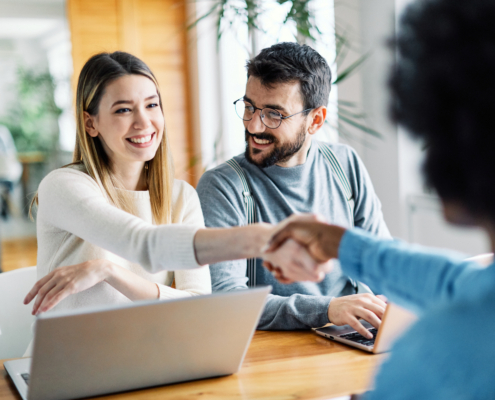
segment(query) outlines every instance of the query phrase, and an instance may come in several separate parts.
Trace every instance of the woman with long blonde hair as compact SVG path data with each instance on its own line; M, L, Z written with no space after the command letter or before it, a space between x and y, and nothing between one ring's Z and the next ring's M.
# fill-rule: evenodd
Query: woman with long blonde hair
M38 295L33 307L34 314L46 311L54 307L68 309L84 306L125 302L138 299L171 298L211 293L209 267L202 265L225 260L260 256L262 247L272 232L271 225L260 224L228 229L201 229L204 225L199 199L194 189L184 181L174 180L171 154L166 135L160 92L154 75L142 61L127 53L115 52L95 55L84 66L79 78L77 92L77 137L73 163L50 173L40 184L37 198L38 282L24 300L26 304ZM175 277L176 288L170 287Z

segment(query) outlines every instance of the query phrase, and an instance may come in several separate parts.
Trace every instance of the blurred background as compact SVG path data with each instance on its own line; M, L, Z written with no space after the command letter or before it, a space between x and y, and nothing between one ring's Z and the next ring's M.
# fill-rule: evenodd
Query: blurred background
M354 147L364 161L382 203L385 219L393 236L415 243L451 249L474 255L488 251L488 243L479 231L453 228L444 223L437 197L424 186L421 179L422 144L414 142L399 128L389 122L387 114L388 105L387 78L394 56L387 43L395 35L398 18L409 0L37 0L0 0L0 268L4 271L36 265L36 225L28 217L30 203L42 178L50 171L70 162L75 141L74 94L79 71L90 56L101 51L123 50L138 56L149 65L157 77L161 87L167 129L173 152L177 177L196 185L202 172L244 151L244 131L242 122L235 114L232 102L243 96L246 81L245 62L263 48L281 41L295 41L315 47L329 61L334 78L327 123L318 135L320 140L344 142Z

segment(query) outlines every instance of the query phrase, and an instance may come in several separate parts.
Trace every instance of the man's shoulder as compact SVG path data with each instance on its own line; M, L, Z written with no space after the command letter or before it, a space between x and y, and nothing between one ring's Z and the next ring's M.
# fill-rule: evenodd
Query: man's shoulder
M361 176L361 170L363 169L363 165L356 151L350 146L346 144L338 143L331 143L318 141L317 143L320 148L327 148L331 150L339 162L342 167L344 171L345 175L350 182L357 182L360 180L359 176ZM319 155L323 158L323 153Z
M350 163L354 163L358 157L356 151L350 146L346 144L340 143L332 143L320 141L316 141L316 142L320 148L329 148L335 155L342 165L346 165Z

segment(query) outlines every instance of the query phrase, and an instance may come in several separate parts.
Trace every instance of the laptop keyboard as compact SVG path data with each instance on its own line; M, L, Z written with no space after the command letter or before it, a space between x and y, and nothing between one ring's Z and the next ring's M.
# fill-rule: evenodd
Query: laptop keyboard
M369 331L373 334L373 338L369 339L363 336L359 333L357 332L341 335L338 337L345 339L361 344L367 346L373 346L376 338L377 333L377 329L375 328L370 328Z
M21 376L23 378L27 385L29 385L30 374L28 373L22 373Z

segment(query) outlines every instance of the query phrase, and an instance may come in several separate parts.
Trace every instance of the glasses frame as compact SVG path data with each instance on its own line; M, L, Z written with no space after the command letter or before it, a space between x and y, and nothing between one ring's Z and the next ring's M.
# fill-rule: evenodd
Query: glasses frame
M260 119L264 126L265 125L267 128L272 129L277 129L282 123L282 121L298 114L309 111L315 109L313 108L309 108L293 114L288 116L283 116L279 111L269 107L261 108L256 107L251 103L247 101L244 100L244 97L242 97L237 100L233 102L235 108L237 102L242 101L244 101L252 105L254 109L253 117L249 119L245 119L239 116L236 110L236 114L244 121L250 121L253 119L254 115L256 112L256 110L260 110ZM264 109L267 109L275 111L279 114L280 114L280 122L278 126L276 127L270 127L264 123L262 115Z

